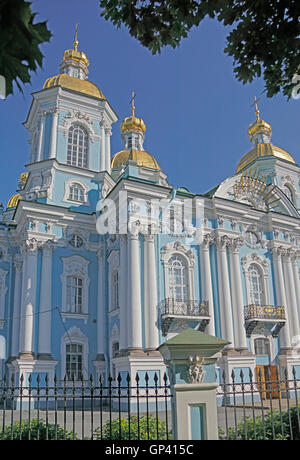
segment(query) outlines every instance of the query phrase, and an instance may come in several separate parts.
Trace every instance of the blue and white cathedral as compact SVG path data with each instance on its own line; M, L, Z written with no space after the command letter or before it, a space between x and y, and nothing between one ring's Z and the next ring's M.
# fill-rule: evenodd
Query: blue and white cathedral
M148 373L151 381L155 372L162 378L165 368L158 346L167 339L187 328L194 328L226 340L228 344L218 358L218 370L230 377L232 370L257 373L258 369L292 373L293 366L300 379L300 292L299 269L300 247L300 168L289 153L271 143L271 125L260 118L257 106L255 120L248 128L252 148L241 159L234 174L207 193L197 195L184 188L175 190L153 156L144 149L146 126L143 120L135 115L134 97L132 103L132 113L121 124L123 149L115 155L111 153L112 126L119 118L99 88L88 80L89 61L75 40L73 48L64 53L59 75L47 79L42 90L35 92L25 125L30 137L30 152L26 171L21 175L17 191L0 216L0 380L4 375L27 376L32 374L71 380L93 376L141 375ZM182 209L190 209L190 221L182 229ZM99 223L108 223L106 233Z

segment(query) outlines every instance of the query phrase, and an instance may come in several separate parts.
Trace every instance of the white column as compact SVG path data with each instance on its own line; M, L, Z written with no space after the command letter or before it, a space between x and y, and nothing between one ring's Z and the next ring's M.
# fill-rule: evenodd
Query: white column
M291 259L292 254L290 250L286 250L285 255L283 259L284 277L287 301L288 316L289 320L291 338L299 334L299 327L297 309L297 303L296 292L293 277L294 277Z
M44 133L45 125L45 121L46 113L44 112L42 112L40 120L39 135L38 144L37 161L41 161L43 158L42 159L43 153Z
M227 348L235 348L234 336L233 329L233 317L232 313L231 300L229 279L227 257L226 249L229 239L224 235L217 243L216 247L217 249L218 271L219 299L219 305L221 320L221 324L222 338L230 343Z
M144 248L145 252L144 263L144 275L145 297L145 347L146 351L155 351L159 345L158 324L157 286L157 280L156 278L157 272L155 254L155 235L145 235Z
M15 277L14 290L13 318L12 325L12 336L11 340L12 342L11 353L11 357L17 357L19 352L19 347L20 325L21 308L21 304L22 272L22 256L17 254L14 258Z
M21 340L20 343L20 358L27 359L34 359L34 333L36 298L37 270L37 265L38 249L36 240L32 239L33 240L26 241L25 254L26 263L23 272L23 297L22 299L20 335Z
M282 306L285 308L286 322L284 326L280 332L280 344L281 350L290 349L291 347L289 324L288 314L286 293L285 289L281 257L282 251L280 247L273 247L272 250L272 254L274 270L276 297L278 306Z
M297 315L296 322L296 323L295 335L300 335L300 283L299 279L298 260L298 253L295 253L293 258L292 259L293 278L294 286L296 294L295 315Z
M215 336L215 328L214 305L213 292L212 288L211 269L209 249L211 241L210 235L208 234L204 236L203 243L199 246L200 252L201 276L203 299L200 300L208 300L209 313L210 317L210 321L207 327L207 333L211 335Z
M239 249L242 245L243 241L239 238L232 240L232 244L230 247L230 266L231 270L232 292L232 300L233 310L234 326L235 348L240 351L241 350L248 350L246 335L244 313L244 299L243 295L239 253Z
M55 108L52 115L52 121L51 138L50 157L50 159L52 159L56 157L57 136L58 116L58 112L57 108Z
M127 309L127 273L128 269L127 254L127 235L120 235L119 239L120 241L120 261L119 284L119 295L120 317L120 341L119 346L121 355L128 348L127 337L128 328L127 321L128 316Z
M101 122L100 125L101 138L100 147L100 171L105 171L106 169L106 160L105 149L106 145L105 140L105 127L104 122Z
M52 314L51 310L53 309L52 300L52 254L54 248L52 242L46 242L42 248L42 264L41 279L40 294L39 323L38 350L38 359L52 359L51 352L51 341L52 319Z
M129 296L128 301L128 351L138 351L142 349L142 323L141 300L140 265L140 259L139 238L138 234L132 234L128 233L128 292Z
M97 311L97 360L104 360L105 346L104 340L105 314L104 310L105 308L104 299L105 301L105 293L104 270L104 249L102 248L97 251L98 261L98 288Z
M105 145L106 143L105 152L106 159L105 161L106 165L105 169L110 175L111 171L111 143L110 145L111 130L109 129L105 129L105 141L106 139Z

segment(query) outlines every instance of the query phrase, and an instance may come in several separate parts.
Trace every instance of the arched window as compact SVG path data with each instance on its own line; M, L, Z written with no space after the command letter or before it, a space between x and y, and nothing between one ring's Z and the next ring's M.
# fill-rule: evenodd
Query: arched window
M256 305L263 305L264 303L264 285L261 273L258 266L255 264L250 264L248 271L249 277L249 289L250 303Z
M170 297L175 300L179 301L188 300L188 278L187 267L184 259L179 255L173 255L169 260L169 289Z
M85 191L83 187L80 184L76 183L72 183L69 189L69 194L68 199L72 201L81 202L85 202Z
M286 184L285 184L283 188L283 190L285 194L292 203L294 203L293 191L292 190L290 186Z
M86 129L79 125L72 125L69 129L68 137L67 160L67 164L83 168L88 168L88 155L89 137L88 133Z

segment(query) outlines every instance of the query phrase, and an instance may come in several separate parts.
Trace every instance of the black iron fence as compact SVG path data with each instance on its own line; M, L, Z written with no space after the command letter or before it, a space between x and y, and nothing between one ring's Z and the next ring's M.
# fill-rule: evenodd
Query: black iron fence
M129 375L123 376L119 374L115 382L110 375L106 382L101 376L97 381L91 376L89 380L69 381L65 378L62 382L56 376L51 383L47 375L43 380L39 375L21 376L17 383L13 375L9 380L5 378L0 382L0 440L75 440L80 439L103 440L168 440L172 438L172 428L170 410L171 393L166 373L161 381L156 373L151 378L146 374L140 377L138 373L132 380Z
M259 366L255 378L250 368L247 373L241 369L238 373L233 371L229 380L223 373L220 385L217 392L220 439L233 440L300 440L300 412L299 408L300 386L300 381L296 376L296 368L292 370L292 378L288 378L287 370L281 377L276 366Z

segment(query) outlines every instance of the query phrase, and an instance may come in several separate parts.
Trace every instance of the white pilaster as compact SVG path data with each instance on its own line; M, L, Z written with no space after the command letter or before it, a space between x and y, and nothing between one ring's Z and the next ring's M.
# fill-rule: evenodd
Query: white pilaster
M293 258L292 259L293 280L296 296L296 304L293 306L295 307L296 323L295 335L300 335L300 283L299 279L298 258L298 253L295 253Z
M239 257L239 249L242 245L243 241L239 238L233 240L229 250L230 256L231 279L232 283L232 302L233 310L234 326L235 348L238 350L247 350L247 344L244 315L244 302L242 286L240 258Z
M230 289L227 256L226 250L229 239L225 236L222 236L217 242L216 249L217 247L218 274L219 296L219 305L221 318L221 322L222 338L230 343L227 348L235 348L235 345L233 329L233 320Z
M284 280L286 292L287 302L287 306L289 322L291 338L299 334L299 327L297 309L297 303L296 292L294 282L294 277L291 259L291 257L293 254L290 250L286 250L283 258Z
M52 300L52 255L54 247L51 242L46 242L42 248L42 268L41 277L40 298L39 321L38 351L38 359L51 359L51 340L52 318L52 314L51 310L53 309Z
M37 241L33 239L26 242L24 253L26 261L23 273L23 286L22 288L23 294L21 311L20 336L20 358L31 359L34 355L34 330L35 318L36 296L37 272L37 260L38 254Z
M56 157L57 136L58 118L58 111L56 107L53 111L52 115L52 119L51 138L50 156L50 160Z
M128 327L127 323L128 319L127 306L127 272L128 268L127 253L127 235L120 235L119 239L120 241L120 270L119 274L120 278L119 282L120 284L119 298L120 314L120 342L119 344L120 350L121 355L123 350L127 350L128 345L127 340L127 335Z
M158 326L157 327L158 320L157 289L155 252L155 235L145 235L144 248L145 249L144 266L145 299L145 345L146 351L155 351L159 345Z
M101 140L100 145L100 171L105 171L106 169L106 156L105 149L106 145L105 138L105 127L104 122L101 122L100 125Z
M41 114L39 132L38 146L37 157L37 161L41 161L43 158L42 159L43 153L44 136L45 124L45 120L46 114L47 113L43 112Z
M13 318L12 325L12 336L11 340L12 342L11 353L11 357L17 357L19 352L20 323L21 309L21 299L22 277L22 256L17 254L14 258L15 277L14 290Z
M212 287L211 271L210 256L209 251L210 243L212 242L209 234L205 235L202 243L199 248L200 250L201 276L203 298L202 300L208 301L209 313L210 317L210 321L207 327L207 333L211 335L215 336L215 326L214 307L214 303Z
M111 146L110 142L111 134L111 130L109 129L105 129L105 145L106 143L105 150L105 168L106 170L110 175L111 171Z
M97 251L98 259L98 289L97 312L97 360L104 360L105 346L104 340L105 314L104 310L105 306L104 304L105 296L105 291L104 268L104 249L102 248Z
M277 302L278 306L285 306L286 323L280 332L280 342L281 350L290 349L291 347L289 321L288 314L287 301L283 274L282 261L281 257L282 251L280 247L273 247L272 250L272 255L273 261L275 282L275 286Z
M128 351L138 351L142 349L142 323L141 300L140 266L140 259L139 236L138 234L134 234L128 233L128 287L129 291L128 306Z

